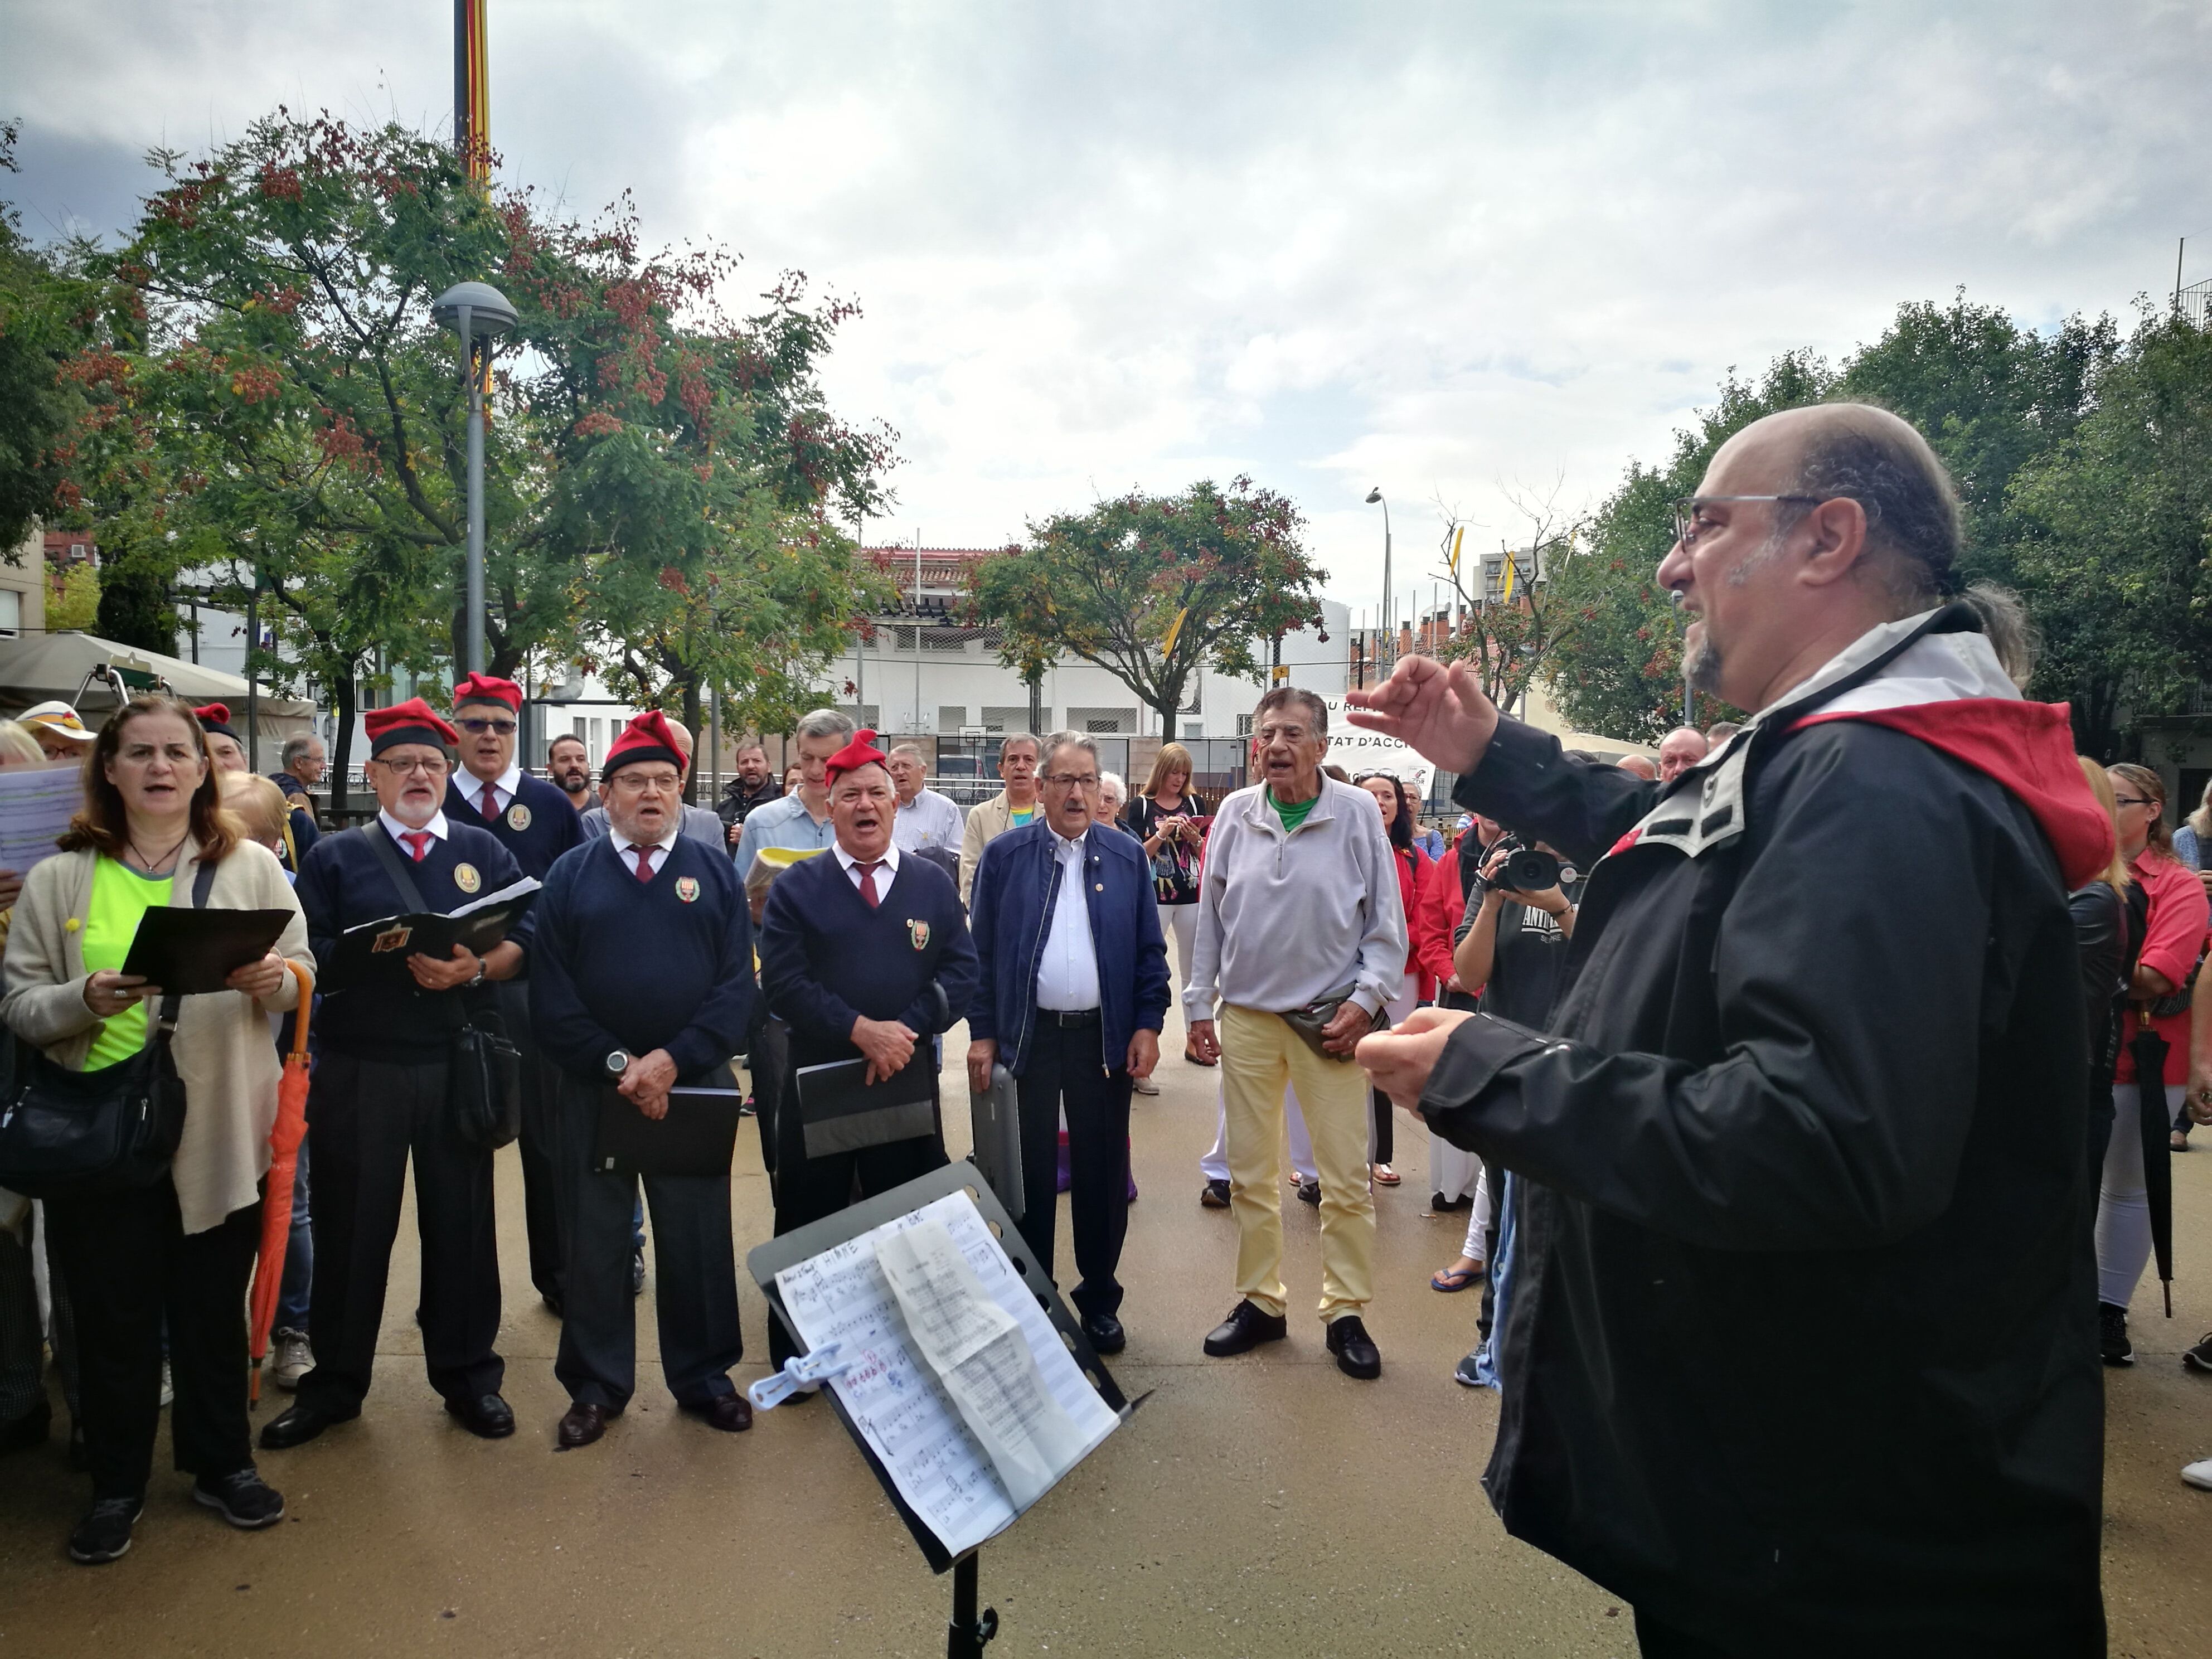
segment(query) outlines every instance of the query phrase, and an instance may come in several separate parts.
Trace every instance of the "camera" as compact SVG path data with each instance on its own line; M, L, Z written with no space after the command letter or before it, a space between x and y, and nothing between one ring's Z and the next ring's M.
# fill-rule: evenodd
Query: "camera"
M1506 861L1494 881L1484 884L1516 892L1539 893L1560 884L1563 866L1558 858L1509 834L1488 850L1491 858L1502 849L1507 853Z

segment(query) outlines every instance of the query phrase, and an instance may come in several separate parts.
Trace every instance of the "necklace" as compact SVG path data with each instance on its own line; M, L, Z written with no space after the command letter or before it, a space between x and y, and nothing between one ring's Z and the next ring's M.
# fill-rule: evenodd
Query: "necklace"
M149 875L154 874L159 866L167 862L176 854L191 833L189 829L157 859L148 857L131 838L126 843L127 850L137 857L145 872Z

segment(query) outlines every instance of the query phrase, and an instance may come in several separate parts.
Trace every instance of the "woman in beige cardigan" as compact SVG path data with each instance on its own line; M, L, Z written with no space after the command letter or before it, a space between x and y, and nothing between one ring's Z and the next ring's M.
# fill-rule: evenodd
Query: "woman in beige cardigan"
M172 1048L188 1099L181 1140L167 1176L145 1189L48 1201L52 1243L70 1284L78 1324L87 1460L94 1479L94 1504L70 1539L71 1558L90 1565L114 1559L127 1550L149 1479L158 1420L161 1335L165 1315L175 1398L172 1425L176 1467L196 1475L193 1497L240 1528L270 1526L283 1516L283 1499L258 1479L249 1449L244 1299L259 1237L260 1182L268 1167L279 1066L264 1013L295 1007L299 988L286 960L313 969L303 916L277 862L264 848L241 840L223 812L204 732L186 706L169 697L135 697L101 731L86 763L85 803L53 855L31 870L9 930L0 1020L63 1066L93 1070L125 1060L144 1042L160 989L118 971L139 916L151 905L189 905L200 864L215 866L207 908L285 909L292 914L276 950L229 975L228 991L184 998Z

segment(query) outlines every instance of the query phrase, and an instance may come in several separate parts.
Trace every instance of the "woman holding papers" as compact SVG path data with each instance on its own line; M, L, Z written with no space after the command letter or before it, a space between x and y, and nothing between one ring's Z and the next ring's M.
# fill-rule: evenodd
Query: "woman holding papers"
M182 999L172 1051L190 1103L169 1173L147 1188L47 1201L52 1243L74 1297L82 1369L83 1423L94 1502L69 1543L71 1558L89 1565L114 1559L127 1550L149 1477L159 1413L162 1328L166 1322L175 1396L173 1432L176 1467L196 1475L192 1497L240 1528L264 1528L283 1519L283 1500L255 1474L247 1424L244 1298L260 1233L258 1184L268 1166L280 1068L264 1016L295 1006L299 990L287 959L313 967L305 922L277 861L263 848L240 841L222 811L205 737L187 707L168 697L142 696L131 701L99 734L85 769L85 804L54 855L33 868L12 916L0 1019L69 1070L95 1070L131 1059L149 1039L149 1007L161 990L119 970L145 911L163 905L291 912L275 949L228 974L227 991Z

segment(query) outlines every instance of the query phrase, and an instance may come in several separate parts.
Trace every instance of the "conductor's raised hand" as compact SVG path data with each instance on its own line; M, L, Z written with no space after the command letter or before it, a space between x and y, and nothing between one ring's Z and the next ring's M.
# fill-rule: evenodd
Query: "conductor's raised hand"
M1496 729L1499 711L1459 661L1445 665L1424 655L1402 657L1390 677L1372 690L1355 690L1345 693L1351 724L1397 738L1444 769L1464 775L1477 768Z
M1392 1030L1366 1036L1358 1043L1357 1058L1376 1087L1416 1117L1431 1075L1454 1029L1474 1015L1467 1012L1425 1007L1416 1009Z
M850 1038L869 1063L864 1081L868 1086L890 1078L910 1061L917 1035L898 1021L878 1021L856 1015Z

